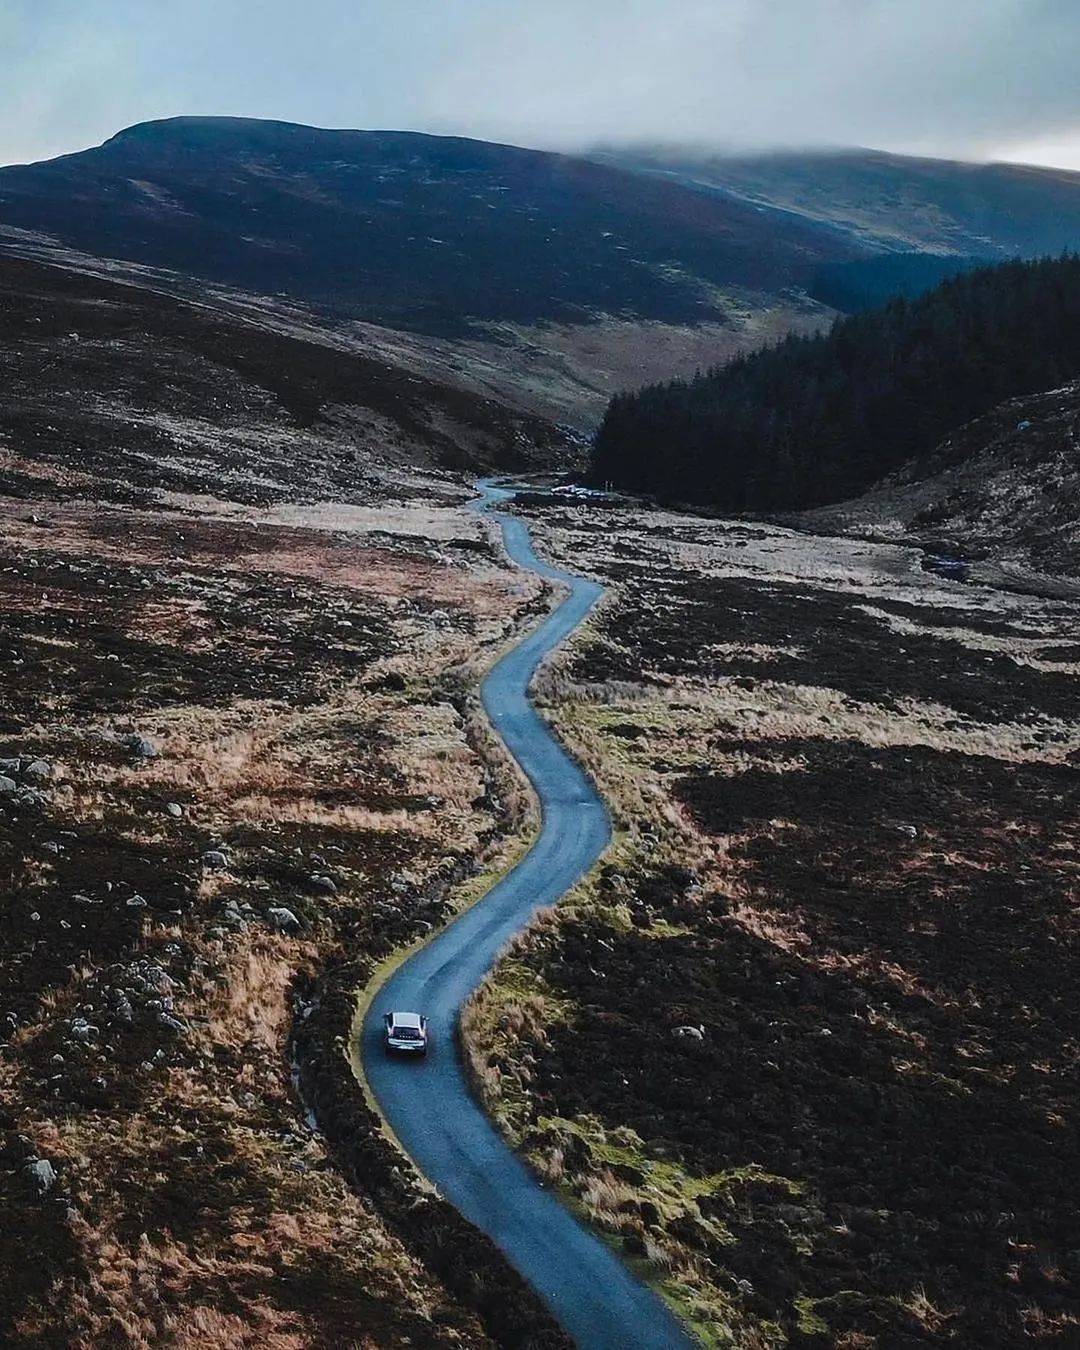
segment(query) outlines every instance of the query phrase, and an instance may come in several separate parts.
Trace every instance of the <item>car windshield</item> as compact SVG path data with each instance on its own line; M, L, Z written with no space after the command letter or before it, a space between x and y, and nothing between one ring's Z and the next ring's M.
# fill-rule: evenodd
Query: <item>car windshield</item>
M420 1039L421 1033L417 1028L405 1026L400 1026L394 1025L391 1029L391 1034L396 1038L400 1039L415 1040Z

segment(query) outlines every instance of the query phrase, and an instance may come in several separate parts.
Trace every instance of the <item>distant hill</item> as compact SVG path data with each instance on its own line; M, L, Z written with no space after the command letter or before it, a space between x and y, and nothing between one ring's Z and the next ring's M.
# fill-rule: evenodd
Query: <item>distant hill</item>
M613 393L704 369L793 333L811 334L898 291L913 296L979 257L1080 242L1080 176L1000 166L986 168L863 153L730 159L677 152L622 151L601 161L470 140L391 131L328 131L285 123L225 118L180 118L131 126L99 147L47 162L0 169L0 251L127 279L232 309L280 310L422 380L502 403L591 435Z
M991 258L1052 256L1080 248L1080 173L1012 164L978 164L896 155L872 150L794 151L754 155L732 155L691 148L654 146L596 151L599 161L630 169L828 225L869 246L895 252L922 252Z
M463 139L395 132L329 131L283 123L221 118L180 118L130 127L97 148L44 163L0 170L0 222L23 229L46 232L68 245L97 254L188 272L216 282L310 301L377 322L441 332L460 329L467 320L580 321L602 313L683 323L724 315L711 288L727 284L772 291L807 283L818 263L866 252L825 225L769 216L744 203L708 198L678 185L569 157Z
M369 347L430 377L590 431L612 392L701 367L792 331L809 332L828 324L835 311L809 297L810 283L820 265L868 256L874 250L827 225L761 209L743 201L713 199L674 183L577 158L470 140L390 131L327 131L285 123L222 118L181 118L130 127L99 147L40 164L0 168L0 250L82 266L158 270L157 286L226 288L309 309L314 322L359 326Z
M1005 399L1053 388L1080 374L1080 257L1001 264L948 281L914 302L894 301L882 309L839 321L828 335L791 339L694 379L654 386L612 401L596 439L591 471L593 480L727 510L794 510L838 501L862 491L906 463L919 468L949 433Z
M1080 380L1051 391L1006 402L952 434L940 448L917 464L908 465L859 498L813 512L803 519L812 527L840 532L853 531L924 543L928 548L966 558L990 557L1034 567L1042 571L1080 576Z

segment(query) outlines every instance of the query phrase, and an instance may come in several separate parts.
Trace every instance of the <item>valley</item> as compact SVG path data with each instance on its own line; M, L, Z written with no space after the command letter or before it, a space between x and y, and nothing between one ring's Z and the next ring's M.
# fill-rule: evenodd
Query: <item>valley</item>
M514 1346L655 1344L857 1350L929 1345L1072 1345L1079 1335L1074 978L1080 886L1075 258L978 272L923 295L958 260L1076 238L1077 176L874 154L688 158L671 150L574 156L409 132L337 132L247 119L181 118L135 125L94 150L0 171L0 651L9 669L0 714L0 856L3 873L0 1032L0 1342L81 1347ZM386 997L430 1002L435 1047L416 1091L374 1052ZM524 481L503 529L474 509L478 479ZM859 300L902 275L914 292L883 311ZM586 475L655 497L563 490ZM564 765L569 794L544 788L543 747Z

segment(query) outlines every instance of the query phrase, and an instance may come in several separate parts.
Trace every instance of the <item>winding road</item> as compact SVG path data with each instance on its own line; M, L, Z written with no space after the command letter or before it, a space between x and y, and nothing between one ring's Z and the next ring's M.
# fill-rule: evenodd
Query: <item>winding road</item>
M540 662L578 626L603 592L599 584L552 568L535 556L526 525L519 518L496 513L509 556L521 567L571 586L570 596L493 668L482 684L482 702L491 721L534 785L542 811L542 829L530 852L485 897L403 964L377 993L362 1024L364 1074L391 1128L417 1165L462 1214L491 1237L536 1290L583 1350L686 1350L691 1342L665 1304L634 1277L612 1250L580 1224L508 1146L472 1096L458 1052L456 1032L460 1009L509 941L541 908L557 902L597 860L612 837L607 809L586 774L562 748L528 698L528 685ZM384 1055L381 1038L382 1014L390 1009L422 1010L429 1019L432 1047L427 1060L393 1060ZM484 482L479 510L513 497L512 491Z

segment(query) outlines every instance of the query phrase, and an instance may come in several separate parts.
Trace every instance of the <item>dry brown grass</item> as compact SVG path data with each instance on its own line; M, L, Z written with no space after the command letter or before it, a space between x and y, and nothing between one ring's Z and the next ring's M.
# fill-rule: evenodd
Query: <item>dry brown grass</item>
M339 921L364 928L371 904L394 878L422 888L448 856L478 854L495 821L479 804L490 779L477 745L477 710L458 711L466 668L507 637L536 588L495 567L301 527L242 528L141 512L48 506L48 528L9 518L2 547L96 565L154 563L170 578L169 594L147 591L132 604L91 591L96 641L137 660L141 647L189 653L204 645L212 605L237 579L280 577L295 614L326 615L351 593L376 606L394 649L353 674L311 678L302 697L162 700L128 715L122 707L87 711L66 706L63 688L51 693L57 725L28 726L14 749L48 757L56 772L48 790L54 830L82 831L113 842L119 852L105 863L108 886L123 885L125 859L161 857L163 872L184 878L190 903L173 917L140 910L143 927L121 962L146 958L169 970L169 1012L187 1028L159 1061L135 1062L121 1074L94 1041L86 1080L93 1104L76 1108L52 1092L49 1054L79 1006L101 1021L118 952L88 952L43 989L0 1063L0 1081L31 1151L52 1161L71 1203L54 1237L66 1245L49 1290L49 1310L35 1291L10 1306L12 1343L37 1343L51 1334L72 1345L275 1347L485 1343L478 1328L333 1171L292 1087L289 1044L295 984L337 951ZM111 903L96 874L70 882L65 859L30 851L17 878L43 912L70 901L62 887L86 888L96 906ZM42 616L42 585L10 577L0 596L0 615ZM64 619L86 608L77 570L49 584L47 606ZM141 764L97 738L117 728L151 737L161 754ZM262 916L277 903L304 916L300 934L276 933ZM333 871L337 892L313 898L301 884L306 873ZM226 870L202 870L200 854L220 841L229 845ZM90 1081L98 1071L118 1086L112 1103ZM133 1033L107 1023L109 1054ZM81 638L64 647L92 659L95 649ZM240 923L222 917L227 906L247 907ZM167 801L183 804L179 818L165 811ZM153 899L154 877L138 883Z

